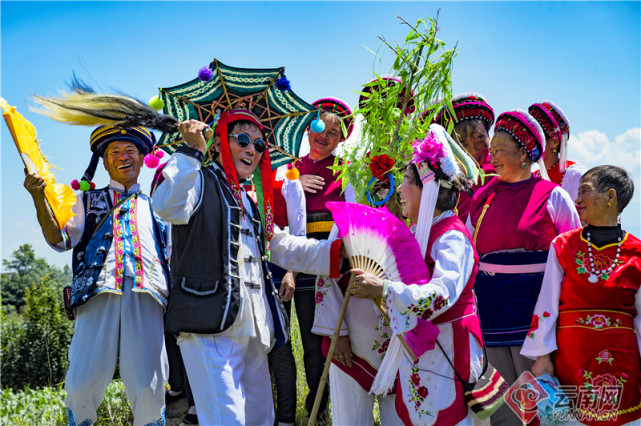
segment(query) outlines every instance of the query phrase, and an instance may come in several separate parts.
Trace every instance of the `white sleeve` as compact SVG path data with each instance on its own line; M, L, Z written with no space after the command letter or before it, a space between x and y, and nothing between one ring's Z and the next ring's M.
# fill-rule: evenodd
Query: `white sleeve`
M471 215L468 215L467 219L465 224L468 231L473 238L475 230L471 222Z
M191 216L198 206L202 196L202 182L201 165L197 158L178 152L172 155L162 172L165 179L157 188L153 196L153 208L161 218L172 224L183 225L188 223Z
M330 273L330 250L332 241L328 240L317 240L299 236L294 236L275 227L274 235L270 241L271 253L271 262L286 270L295 271L316 275L321 275L328 276Z
M283 197L285 198L287 211L287 217L290 233L293 235L302 236L306 236L306 224L307 220L306 211L306 204L304 192L302 185L298 179L294 180L285 179L282 188Z
M85 214L83 200L83 194L81 193L77 195L75 204L72 207L73 217L69 219L61 231L62 241L61 241L54 245L48 242L45 236L45 240L50 247L59 252L63 252L76 246L83 235L85 223Z
M356 195L355 190L351 184L348 184L345 189L344 193L344 197L346 202L355 203Z
M561 183L561 187L568 192L572 201L576 199L578 192L578 188L580 180L583 175L588 170L583 166L578 164L574 164L567 168L563 179Z
M547 202L547 210L554 224L558 234L561 234L568 231L580 228L581 226L580 220L574 203L567 192L559 186L553 189Z
M431 255L435 262L433 273L429 283L422 285L413 284L407 285L401 282L392 282L388 283L386 301L389 308L390 324L396 335L413 329L420 317L427 320L432 320L454 305L463 291L471 275L474 264L474 252L471 244L464 234L458 231L451 230L446 232L435 241L432 247Z
M557 349L556 336L556 325L559 313L559 302L561 286L564 272L557 258L556 251L553 245L551 245L549 252L541 288L534 311L532 325L526 336L524 343L520 352L522 355L534 359L540 356L551 353Z

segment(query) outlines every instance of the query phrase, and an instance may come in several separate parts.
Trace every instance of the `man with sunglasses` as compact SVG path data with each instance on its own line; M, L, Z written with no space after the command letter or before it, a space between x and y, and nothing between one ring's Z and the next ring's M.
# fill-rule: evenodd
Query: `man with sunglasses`
M203 133L209 126L193 119L180 124L180 131L188 147L179 148L163 170L164 180L154 194L154 207L160 216L172 223L173 253L172 261L173 289L167 313L166 331L176 334L194 396L200 424L273 424L274 415L267 355L272 347L284 345L289 338L288 321L267 267L264 240L271 235L271 261L287 269L328 275L332 266L334 276L338 271L338 244L331 243L290 236L273 227L271 208L271 164L259 119L248 110L233 110L222 113L209 152ZM263 225L257 206L250 199L240 184L252 175L260 164L260 173L254 174L255 180L263 175L263 206L266 213ZM202 166L205 153L215 160L207 166Z

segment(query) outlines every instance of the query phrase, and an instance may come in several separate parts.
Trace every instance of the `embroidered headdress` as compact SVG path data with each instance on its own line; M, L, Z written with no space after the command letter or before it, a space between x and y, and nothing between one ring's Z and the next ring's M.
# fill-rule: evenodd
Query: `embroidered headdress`
M312 103L313 106L321 108L322 111L334 114L341 120L342 124L341 128L344 128L345 134L342 134L341 141L346 140L352 133L354 126L352 111L347 103L337 98L322 98Z
M387 76L383 76L379 79L375 79L369 82L362 90L363 94L359 95L359 108L363 108L369 98L366 94L372 94L374 89L383 85L383 84L389 87L401 84L401 80L395 77ZM415 111L416 109L414 98L414 94L410 92L410 96L405 110L405 114L408 115ZM403 106L406 88L403 88L398 96L397 108L401 109Z
M552 138L556 137L560 141L559 150L559 160L561 172L567 168L567 144L570 134L570 123L563 111L555 104L551 100L546 100L540 103L534 103L528 109L529 113L532 114L542 127L546 136Z
M446 108L442 109L432 122L447 128L451 121L455 125L465 120L476 119L482 120L488 132L491 127L495 118L493 110L482 95L472 92L455 95L452 99L452 105L456 116L452 116L451 112ZM423 119L429 113L429 109L422 114Z
M124 128L111 125L103 125L96 128L92 133L90 139L90 148L93 154L89 165L84 173L80 183L76 179L72 183L72 187L77 190L78 189L85 191L96 187L91 181L94 176L99 160L103 156L108 145L113 142L118 141L130 142L134 144L143 155L147 154L152 151L156 142L155 136L151 131L144 127L138 127Z

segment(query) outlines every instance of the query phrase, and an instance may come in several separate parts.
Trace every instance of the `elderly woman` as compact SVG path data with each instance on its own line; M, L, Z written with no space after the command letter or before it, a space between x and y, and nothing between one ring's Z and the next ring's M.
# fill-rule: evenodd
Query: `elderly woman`
M433 121L447 128L451 122L454 128L450 136L460 143L486 174L491 174L495 172L491 165L489 153L490 141L489 132L495 118L493 109L482 95L472 92L455 95L451 100L454 112L454 116L446 109L441 110ZM461 192L456 209L461 220L465 223L470 211L472 197L466 192ZM472 186L472 192L475 192L482 186L479 181ZM422 114L427 115L429 110ZM489 179L483 182L488 183Z
M641 240L622 230L616 218L630 201L634 190L633 182L626 171L614 166L598 166L587 171L580 181L576 205L581 219L587 226L559 236L554 239L549 253L541 292L535 308L531 327L520 354L536 358L533 368L534 375L555 374L562 385L574 386L577 392L569 398L575 398L573 414L577 420L587 424L623 424L641 419L641 290Z
M449 136L441 126L432 124L425 140L415 144L415 157L406 169L403 181L398 190L404 215L416 225L416 236L430 274L429 282L423 284L383 281L373 275L357 269L351 270L356 276L352 292L355 297L375 299L382 297L386 303L394 336L414 329L420 320L429 320L438 327L437 337L431 337L431 349L423 353L415 364L408 356L402 356L398 370L399 376L396 393L397 412L405 424L443 424L472 423L470 412L465 402L462 381L473 382L481 375L483 350L478 317L472 288L477 269L478 259L469 233L454 211L459 191L464 190L469 184L460 172L453 156L447 145ZM444 148L441 156L423 154L440 151L439 145ZM429 332L419 336L427 341ZM386 357L393 351L391 343Z
M540 174L544 178L558 184L569 193L573 200L576 198L579 181L586 170L583 166L572 161L567 160L567 145L570 134L570 128L569 121L563 111L555 104L551 101L547 100L540 103L534 103L528 109L529 113L534 117L541 126L545 135L545 150L543 156L545 168L545 174ZM539 175L539 170L535 173Z
M481 322L489 360L509 384L514 383L520 374L530 369L534 362L519 353L529 327L541 284L550 242L559 234L580 227L579 219L573 203L568 194L556 184L531 175L531 163L540 159L545 138L541 128L531 115L524 111L515 110L501 114L497 120L490 150L491 164L499 175L474 195L467 228L473 233L477 251L481 257L475 285ZM518 418L504 407L492 417L493 424L514 423Z

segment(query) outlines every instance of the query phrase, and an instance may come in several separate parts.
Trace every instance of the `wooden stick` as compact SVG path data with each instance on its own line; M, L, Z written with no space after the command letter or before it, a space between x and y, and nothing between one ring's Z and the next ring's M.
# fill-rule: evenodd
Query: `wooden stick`
M313 426L315 423L323 393L326 384L330 366L333 358L335 348L340 332L340 328L342 324L350 296L355 276L356 275L352 274L345 295L337 323L332 337L331 342L326 359L325 364L318 388L316 393L316 397L314 403L309 419L308 426Z

